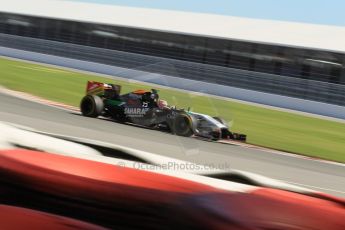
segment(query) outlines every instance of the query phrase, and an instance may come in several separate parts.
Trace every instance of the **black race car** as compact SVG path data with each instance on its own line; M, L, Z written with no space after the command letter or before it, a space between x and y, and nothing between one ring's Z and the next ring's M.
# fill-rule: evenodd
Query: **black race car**
M83 115L89 117L96 117L100 116L109 117L119 122L126 122L142 126L165 130L177 135L186 137L197 136L214 140L225 139L230 139L242 141L246 141L246 135L229 132L229 128L224 120L218 117L214 117L204 114L196 113L182 109L178 109L175 107L169 107L166 101L159 99L158 91L154 89L150 91L146 90L138 90L125 94L120 94L122 86L118 85L89 81L87 84L86 95L81 101L80 108Z

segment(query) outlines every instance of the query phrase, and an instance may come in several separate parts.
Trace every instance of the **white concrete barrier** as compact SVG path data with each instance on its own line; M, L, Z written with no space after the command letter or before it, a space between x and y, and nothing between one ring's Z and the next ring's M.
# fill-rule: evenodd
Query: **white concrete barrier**
M120 77L152 83L187 90L199 92L241 100L288 109L337 118L345 119L345 107L336 105L313 101L266 93L227 86L175 77L129 69L113 66L91 62L38 53L14 49L4 47L0 47L0 55L32 61L61 66L71 68L103 74L111 75Z
M249 172L229 169L223 170L193 163L134 149L128 147L92 140L49 133L41 132L24 127L18 128L15 126L0 122L0 151L5 150L16 149L22 147L40 151L73 157L119 166L149 171L209 185L217 188L231 191L246 192L254 189L258 186L280 189L305 194L315 193L315 191L286 183ZM114 151L118 151L146 162L132 161L114 157L109 157L105 156L92 147L87 146L91 144L93 146L100 146L108 148ZM252 186L235 182L225 179L216 179L216 175L227 175L247 179L253 182L256 186Z
M71 156L85 155L92 156L101 156L102 154L95 150L87 146L60 139L54 138L46 135L42 135L37 133L22 129L17 128L13 126L0 122L0 149L7 149L26 148L54 153Z

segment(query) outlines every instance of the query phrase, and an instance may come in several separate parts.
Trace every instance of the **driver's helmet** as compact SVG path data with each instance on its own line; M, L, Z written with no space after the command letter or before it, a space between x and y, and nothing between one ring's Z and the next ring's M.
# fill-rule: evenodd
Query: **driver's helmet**
M162 109L169 107L168 106L168 105L167 101L163 100L158 100L158 104L157 102L159 108Z
M104 83L103 86L104 90L111 90L112 89L112 85Z
M104 93L104 97L107 98L113 98L116 94L114 90L113 89L112 85L104 83L103 85Z
M151 93L150 96L151 100L157 102L157 101L159 98L158 94L154 93Z

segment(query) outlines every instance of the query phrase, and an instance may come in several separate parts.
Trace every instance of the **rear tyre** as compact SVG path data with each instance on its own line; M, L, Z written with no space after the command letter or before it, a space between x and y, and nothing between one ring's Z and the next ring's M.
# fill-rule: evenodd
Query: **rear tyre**
M80 109L83 116L96 118L97 117L102 114L102 113L104 109L104 105L103 101L99 96L91 95L86 95L82 100L80 104Z
M176 135L180 136L189 137L193 135L192 125L192 121L191 120L188 116L184 115L178 115L175 119L173 125L173 130Z

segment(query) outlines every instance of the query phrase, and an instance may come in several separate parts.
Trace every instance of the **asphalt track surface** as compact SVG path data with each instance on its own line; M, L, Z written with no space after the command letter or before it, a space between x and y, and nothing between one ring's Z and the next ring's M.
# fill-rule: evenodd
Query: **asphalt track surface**
M345 197L345 165L317 161L268 152L231 145L210 142L188 138L180 137L166 133L114 122L108 120L83 117L79 114L56 108L17 98L0 93L0 121L9 122L28 127L41 131L53 133L97 140L110 143L122 145L199 164L204 164L225 169L238 169L260 174L294 184L317 190L341 197ZM179 167L184 167L175 165L170 168Z

